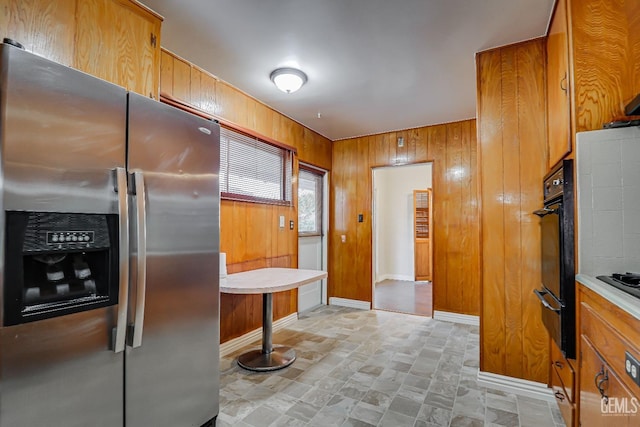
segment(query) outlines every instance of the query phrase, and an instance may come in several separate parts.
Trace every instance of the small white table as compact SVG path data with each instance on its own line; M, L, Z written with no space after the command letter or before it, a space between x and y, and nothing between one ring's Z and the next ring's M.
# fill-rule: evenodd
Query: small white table
M262 348L250 351L239 356L238 361L239 366L252 371L270 371L283 368L293 363L296 357L294 349L282 346L274 347L272 343L273 315L273 293L294 289L300 286L318 281L327 277L327 273L323 271L286 268L264 268L260 269L231 274L220 280L220 292L231 294L263 294L263 315L262 338Z

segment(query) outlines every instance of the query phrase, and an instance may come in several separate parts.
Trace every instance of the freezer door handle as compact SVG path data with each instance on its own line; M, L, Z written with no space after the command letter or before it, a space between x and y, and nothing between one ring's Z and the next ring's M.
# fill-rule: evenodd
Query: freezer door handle
M133 174L135 190L137 226L137 287L135 313L133 329L133 336L130 344L132 348L140 347L142 343L142 339L144 323L145 302L146 292L146 263L147 259L146 240L146 189L144 179L143 171L135 171Z
M116 176L116 186L115 190L118 195L119 233L119 287L118 306L116 322L116 326L113 333L113 352L118 353L124 351L125 347L127 324L128 300L129 266L129 222L127 174L125 168L116 168L115 172Z

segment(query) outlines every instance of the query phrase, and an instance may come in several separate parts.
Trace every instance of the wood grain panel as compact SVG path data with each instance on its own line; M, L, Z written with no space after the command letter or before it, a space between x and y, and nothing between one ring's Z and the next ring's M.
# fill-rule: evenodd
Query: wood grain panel
M434 310L455 311L449 307L447 287L448 279L447 274L449 263L444 261L441 255L447 253L448 244L447 240L448 226L447 207L445 194L446 190L446 173L447 125L441 125L428 127L427 138L428 151L431 155L431 159L439 159L439 161L434 161L432 169L433 201L433 273L434 277L433 284L433 299Z
M208 73L201 70L201 77L200 75L201 83L200 85L201 89L201 93L199 94L200 102L200 108L205 112L209 114L215 114L216 110L216 78Z
M60 2L53 2L49 0L0 0L0 33L3 37L7 37L19 42L24 45L26 50L68 66L73 65L74 61L75 35L76 25L75 20L76 0L71 0Z
M169 95L174 96L173 88L174 82L173 76L174 72L174 56L170 54L164 50L161 50L161 63L160 80L161 92Z
M369 160L369 137L364 137L356 140L354 149L356 150L356 201L356 212L354 213L356 253L355 254L355 261L356 265L370 265L372 258L372 222L371 218L372 194L372 173ZM365 276L357 278L358 286L357 295L367 295L365 301L372 301L372 269L370 268L360 272ZM358 215L363 214L363 222L358 222Z
M463 307L474 307L479 305L480 282L481 278L480 261L479 193L479 177L477 171L478 160L477 153L477 134L476 121L467 121L469 128L468 133L463 131L463 135L469 138L468 142L463 140L463 147L467 147L468 158L463 159L466 169L465 173L467 185L463 190L462 199L462 227L468 239L468 244L464 254L463 265L467 266L467 273L466 282L462 289L463 299Z
M538 217L530 213L542 206L543 196L540 187L542 178L546 172L546 151L543 142L546 133L545 128L541 125L539 113L544 110L544 100L539 94L544 93L545 81L543 72L519 72L517 81L519 98L518 113L520 143L520 173L519 180L521 185L519 214L521 231L520 251L521 255L519 263L522 267L520 286L522 298L521 315L523 368L530 376L541 380L546 378L549 354L547 350L548 336L539 327L542 323L540 306L537 299L533 297L533 290L540 286L541 276L539 257L540 239L540 229ZM519 45L516 50L518 70L538 70L540 58L544 56L544 45L539 43L533 43L529 45Z
M521 216L520 206L521 184L519 179L520 171L520 149L518 104L520 100L518 81L519 70L517 66L517 46L502 48L501 57L501 70L502 98L500 114L502 118L503 139L502 144L502 160L505 168L502 178L502 186L504 197L502 205L504 214L504 290L505 312L505 352L510 356L506 358L506 368L513 376L521 378L523 374L522 317L522 301L523 297L520 285L522 276L521 261L521 232L520 228Z
M328 251L329 259L329 272L327 282L328 291L335 288L342 288L344 282L343 275L343 271L350 266L346 263L338 262L333 262L333 254L344 252L342 246L341 236L346 234L348 228L345 222L344 214L344 210L331 208L336 205L342 206L347 202L343 185L345 174L346 176L345 153L347 145L340 143L333 143L332 183L329 189L330 195L330 215Z
M358 148L357 140L348 140L343 142L345 149L342 154L344 161L344 172L341 185L344 192L344 199L346 203L342 207L342 214L345 227L344 233L346 236L346 240L340 247L340 251L344 256L344 260L349 262L353 267L358 244L357 239L357 216L358 196L357 192ZM345 294L344 298L367 301L366 296L366 290L367 286L371 287L370 283L364 283L361 279L366 273L367 269L358 267L354 268L347 265L342 269L341 282L345 285Z
M481 370L497 373L506 371L504 346L505 342L505 326L504 261L504 213L502 202L504 195L503 185L504 165L502 158L503 142L501 126L502 98L501 69L502 59L500 50L494 50L478 55L476 59L478 80L478 131L479 137L482 211L482 282L481 343Z
M464 234L464 243L462 247L462 263L460 269L463 282L461 289L462 297L456 311L461 311L468 307L475 307L478 303L478 295L480 287L480 234L478 204L478 174L473 172L477 170L478 161L477 156L477 145L476 122L473 120L462 123L462 146L460 166L462 173L460 177L460 232Z
M461 216L455 213L462 208L460 179L462 175L461 163L462 159L462 140L461 123L453 123L447 127L446 152L446 168L448 172L444 176L445 180L444 191L439 191L440 197L444 198L443 202L445 206L444 211L448 221L444 224L446 232L446 250L453 265L462 265L462 252L466 237L460 227ZM460 312L462 302L462 290L465 280L461 269L447 268L447 307L451 307L453 312Z
M191 81L192 77L191 72L192 68L188 62L179 58L174 58L173 65L173 96L178 99L186 102L197 107L197 105L191 101Z
M77 0L75 50L74 67L143 95L158 99L158 92L160 76L160 34L161 18L135 2L124 0ZM155 46L151 40L152 34L155 38Z
M539 221L530 213L542 204L542 180L546 170L545 119L544 40L539 39L481 53L477 57L478 71L478 129L480 153L482 217L482 305L481 328L481 370L546 383L548 379L548 337L540 318L540 310L532 290L539 286L540 272L539 237Z
M640 8L636 0L583 0L569 2L572 37L572 54L574 70L574 128L576 132L598 129L606 122L623 115L624 106L640 92L640 38L638 31L640 20Z
M202 82L203 72L198 68L190 65L190 92L189 94L190 104L194 106L199 109L204 111L202 100L203 92Z
M480 312L478 271L479 259L478 239L469 239L471 235L479 235L477 190L469 185L469 177L477 173L476 164L471 162L471 153L476 151L469 146L476 143L474 120L443 125L426 127L337 141L333 142L333 155L330 209L329 296L345 298L371 302L372 279L371 250L371 168L407 163L410 159L433 160L433 216L435 241L433 247L434 276L433 283L435 309L476 315ZM467 256L459 246L462 239L464 248L468 248L468 256L471 262L466 263ZM405 138L405 147L397 147L398 136ZM364 223L357 223L357 216L361 212L364 216ZM464 211L471 217L466 219L460 218ZM346 242L342 243L339 237L346 235ZM463 209L463 204L468 204L469 209ZM351 245L354 237L356 241L355 247ZM451 275L452 282L447 274L455 270Z

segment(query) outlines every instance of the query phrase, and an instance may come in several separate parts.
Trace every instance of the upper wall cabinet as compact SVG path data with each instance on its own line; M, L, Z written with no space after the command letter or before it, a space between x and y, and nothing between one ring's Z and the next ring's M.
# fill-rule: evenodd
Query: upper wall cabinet
M551 23L546 43L546 55L547 61L546 65L547 77L547 112L548 128L547 132L548 152L548 168L550 169L571 151L571 136L570 125L571 121L569 87L570 83L569 62L568 31L566 7L566 0L558 0Z
M160 34L162 18L138 2L126 0L77 0L76 20L77 21L75 67L86 72L122 86L130 90L158 100L160 72Z
M73 66L74 60L75 18L76 0L55 1L47 0L0 0L0 39L7 37L20 43L29 51L67 66Z
M66 0L62 1L40 0L0 0L0 37L8 37L21 43L27 50L52 60L78 69L124 87L132 91L157 99L160 74L160 35L162 18L135 0Z
M567 155L572 156L576 132L601 129L605 123L624 117L624 108L640 91L640 8L637 0L557 0L546 43L546 52L548 132L548 167L551 168Z

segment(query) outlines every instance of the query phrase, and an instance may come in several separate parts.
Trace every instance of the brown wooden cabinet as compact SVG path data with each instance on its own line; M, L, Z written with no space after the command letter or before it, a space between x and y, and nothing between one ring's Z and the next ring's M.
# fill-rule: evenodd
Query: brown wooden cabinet
M414 255L415 281L425 280L432 281L432 275L432 189L425 190L414 190L413 194L414 202Z
M551 346L550 384L566 425L569 427L575 426L576 401L575 384L575 375L574 362L566 359L556 344L552 340Z
M25 49L57 62L68 65L146 96L158 98L160 71L160 36L162 17L135 0L66 0L62 1L36 0L0 0L0 35L14 39L24 45Z
M53 1L49 0L0 0L0 36L12 39L22 44L26 50L68 66L73 65L74 53L76 0Z
M582 368L585 373L581 382L581 406L580 423L581 427L586 427L635 426L640 424L640 415L636 395L627 388L618 376L618 372L610 366L600 354L593 343L583 334L581 338L582 358Z
M557 0L546 43L547 99L547 118L548 168L550 169L571 152L571 136L570 85L568 32L566 0Z
M579 285L579 320L580 328L579 355L580 359L579 388L579 422L582 427L601 426L640 426L640 388L625 371L625 352L632 354L636 359L640 358L640 321L614 305L583 285Z
M160 73L160 33L162 18L138 2L127 0L77 0L76 19L76 51L74 65L78 69L122 86L127 89L158 100Z

